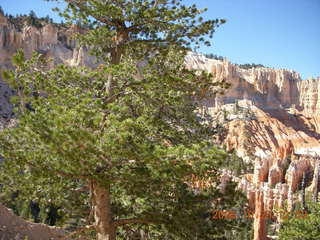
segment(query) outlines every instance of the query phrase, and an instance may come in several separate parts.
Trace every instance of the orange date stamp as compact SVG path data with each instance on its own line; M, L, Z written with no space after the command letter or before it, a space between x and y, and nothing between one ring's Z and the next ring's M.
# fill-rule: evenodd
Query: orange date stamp
M211 219L229 219L229 220L241 218L253 219L256 213L252 210L245 210L240 213L238 211L234 210L214 210L212 213ZM277 219L278 216L282 219L286 219L290 217L289 216L296 218L306 218L308 214L306 211L302 211L289 212L284 210L280 210L275 212L269 211L264 212L263 214L259 216L261 218L273 220Z

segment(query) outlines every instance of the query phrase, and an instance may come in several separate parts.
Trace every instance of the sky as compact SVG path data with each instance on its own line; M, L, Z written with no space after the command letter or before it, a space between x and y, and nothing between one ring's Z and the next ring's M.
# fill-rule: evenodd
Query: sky
M202 47L198 52L208 53L212 53L226 57L232 62L240 64L251 63L262 64L269 67L291 69L300 73L302 78L315 77L320 76L320 0L183 0L187 4L196 4L201 8L208 8L208 10L204 15L205 18L210 19L222 18L227 20L227 23L216 29L211 47ZM60 23L58 15L50 10L57 5L40 0L0 0L0 4L6 13L13 14L28 14L30 10L34 10L38 16L42 17L48 15Z

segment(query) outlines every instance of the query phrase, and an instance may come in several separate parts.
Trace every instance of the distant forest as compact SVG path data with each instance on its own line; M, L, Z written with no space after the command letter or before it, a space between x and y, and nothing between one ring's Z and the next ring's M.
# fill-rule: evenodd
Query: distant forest
M247 64L234 64L236 65L243 69L250 69L254 68L265 67L264 65L260 64L253 64L255 63L250 64L246 63Z
M237 66L243 69L250 69L254 68L265 67L264 65L260 64L250 63L252 64L247 63L245 64L234 64ZM212 53L209 54L204 54L206 58L213 59L223 61L225 57L217 55Z
M210 59L213 59L222 61L224 58L223 56L219 56L215 54L209 53L211 54L204 54L205 56L206 57Z
M15 26L17 30L22 30L23 27L25 22L29 23L27 24L38 28L40 28L44 26L42 25L49 24L54 24L53 19L48 16L50 15L48 15L45 17L37 17L36 13L33 11L29 11L31 12L27 15L28 14L19 14L15 16L5 13L2 7L0 5L0 14L1 14L7 18L9 22Z
M29 14L19 14L15 16L11 14L5 13L2 7L0 5L0 15L2 15L6 17L11 24L13 24L18 31L21 31L25 23L25 21L28 25L33 26L37 28L41 28L45 25L48 24L52 24L56 26L57 27L65 27L68 25L62 21L59 23L55 23L53 19L48 15L45 17L38 17L35 12L32 9ZM93 28L93 24L87 25L89 24L83 24L80 22L75 22L79 27L92 29Z

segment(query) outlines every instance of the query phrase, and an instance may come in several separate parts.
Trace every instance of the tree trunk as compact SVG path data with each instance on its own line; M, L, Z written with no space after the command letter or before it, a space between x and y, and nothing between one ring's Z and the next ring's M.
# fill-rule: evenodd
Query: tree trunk
M120 63L122 52L118 47L116 47L111 50L111 63L112 65L116 65ZM112 89L114 86L113 78L112 74L108 74L106 83L105 84L105 89L106 93L110 96L112 95Z
M302 206L303 210L305 210L306 209L305 196L306 179L306 173L303 173L303 176L301 184L301 190L300 199Z
M115 240L116 238L116 229L113 223L111 205L111 198L109 188L101 187L96 181L92 181L91 186L92 195L93 199L93 208L95 223L95 225L97 233L97 240Z
M91 186L93 205L93 210L96 228L97 234L97 240L116 240L116 227L113 221L112 215L111 204L110 187L105 188L99 185L96 181L92 181ZM122 53L122 47L120 46L123 41L127 40L128 37L127 32L118 32L117 35L113 40L116 46L112 48L110 53L111 55L111 65L115 65L120 64ZM112 74L108 74L106 83L105 84L105 90L107 94L111 97L113 93L113 89L115 84Z
M320 157L316 157L315 162L315 166L314 170L312 186L313 186L313 191L312 198L314 202L317 202L318 200L318 194L319 190L318 187L319 179L320 163Z
M113 39L115 46L112 48L110 53L111 57L111 65L115 65L120 64L121 60L121 57L123 53L123 50L121 44L126 41L128 40L128 33L125 31L118 31L115 38ZM112 95L112 88L114 84L113 81L113 77L110 73L107 78L107 81L105 85L106 92L109 96Z

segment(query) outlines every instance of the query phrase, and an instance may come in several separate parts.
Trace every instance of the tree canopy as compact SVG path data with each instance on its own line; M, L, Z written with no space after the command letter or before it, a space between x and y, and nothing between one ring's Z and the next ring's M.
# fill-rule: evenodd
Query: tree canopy
M293 216L288 218L282 225L279 234L279 239L282 240L316 240L320 238L320 203L314 203L309 205L310 211L300 217Z
M89 47L102 64L98 68L58 66L48 70L48 62L40 54L34 54L32 59L26 60L21 50L13 59L15 69L3 71L3 76L17 94L12 100L16 107L17 120L14 127L6 129L0 134L0 153L6 160L2 166L0 177L5 190L17 191L25 198L47 199L68 209L77 208L73 202L75 198L83 208L82 217L86 219L83 224L93 224L98 240L124 239L128 226L138 226L153 239L222 239L226 230L231 230L235 223L229 220L210 221L211 209L235 205L242 197L230 185L223 194L219 188L220 167L229 156L225 151L213 144L214 129L210 127L207 117L199 114L198 107L204 91L213 94L217 87L224 87L219 83L213 83L211 74L195 72L186 68L184 58L188 46L205 42L204 35L213 33L214 27L224 21L220 20L203 21L197 17L203 12L194 5L187 7L176 1L159 0L155 1L138 0L130 1L121 0L109 1L90 0L86 1L67 0L68 6L63 15L71 20L80 19L84 23L93 22L97 25L79 38L81 43ZM194 187L194 180L209 183L204 189Z
M207 35L212 38L215 28L224 23L225 19L204 20L201 15L207 9L198 9L195 4L188 6L184 5L181 0L137 0L133 1L123 0L102 1L90 0L86 1L78 0L66 0L67 6L66 10L60 14L71 22L80 20L85 24L94 24L95 28L82 37L82 43L92 47L95 55L105 56L107 51L110 55L112 64L119 62L122 54L126 54L136 59L139 57L143 58L149 54L151 50L158 52L161 48L163 54L169 45L183 47L195 47L201 44L211 45L209 41L204 37Z

